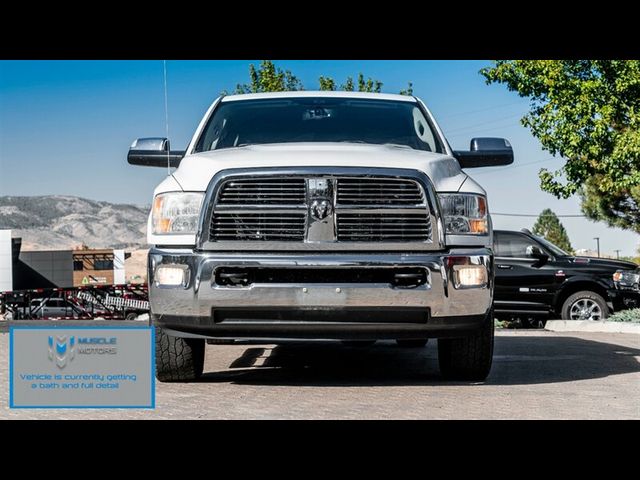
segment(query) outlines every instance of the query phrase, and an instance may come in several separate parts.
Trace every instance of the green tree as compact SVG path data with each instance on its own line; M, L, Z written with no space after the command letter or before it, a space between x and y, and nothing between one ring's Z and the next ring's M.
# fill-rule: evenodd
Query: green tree
M565 165L555 173L542 168L539 173L542 189L560 198L567 198L576 193L582 196L583 211L588 218L605 221L610 225L630 229L640 233L640 86L640 60L512 60L496 61L493 66L480 70L488 83L503 83L510 90L531 100L531 108L521 121L551 154L565 157Z
M408 82L408 85L406 89L401 89L399 93L401 95L413 96L413 84L412 82Z
M336 88L335 82L332 78L328 77L320 76L319 79L319 89L322 91L334 91Z
M633 186L628 188L619 188L607 193L602 193L599 188L602 179L602 175L595 175L587 180L580 192L580 196L582 201L581 208L583 213L589 218L593 219L604 220L611 226L627 229L640 233L640 185Z
M567 232L557 216L551 209L544 209L534 224L532 231L534 234L542 237L568 252L573 254L573 250Z
M252 63L249 67L249 83L241 84L237 84L234 93L237 94L256 93L278 91L293 91L304 90L303 84L291 71L278 68L273 61L265 60L260 62L260 64L257 69ZM376 79L369 77L365 80L364 75L359 73L357 79L357 91L379 93L382 91L383 83ZM319 76L319 89L325 91L333 91L337 90L337 83L333 78L324 76ZM356 84L350 75L344 83L340 85L340 89L346 91L356 91ZM400 91L401 95L413 95L413 84L409 81L408 88Z
M248 84L237 84L236 88L234 93L238 94L255 93L285 91L295 91L304 89L301 81L288 70L283 70L277 67L273 61L261 61L258 69L251 63L249 67L249 74L250 80Z

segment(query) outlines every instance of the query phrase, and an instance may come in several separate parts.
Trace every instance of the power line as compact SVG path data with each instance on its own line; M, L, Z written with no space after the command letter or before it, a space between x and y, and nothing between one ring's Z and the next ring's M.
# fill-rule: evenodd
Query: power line
M523 102L519 101L505 104L497 105L480 109L473 110L462 112L458 112L451 114L437 117L440 118L451 118L459 116L477 113L494 110L505 107L510 106L521 104Z
M484 174L494 173L506 170L510 170L516 168L537 164L554 160L563 160L560 158L549 157L550 158L528 162L520 164L507 166L502 168L494 168L491 170L475 173L469 176L483 175ZM492 167L487 167L490 168Z
M447 131L447 136L455 136L451 134L459 134L468 130L473 130L479 127L482 127L488 124L493 124L508 120L512 121L514 119L522 116L521 112L498 118L471 125L463 126L448 130Z
M585 215L572 214L568 215L552 215L530 214L524 214L506 213L502 213L490 212L491 215L505 216L518 217L530 217L551 216L555 216L559 218L586 218Z

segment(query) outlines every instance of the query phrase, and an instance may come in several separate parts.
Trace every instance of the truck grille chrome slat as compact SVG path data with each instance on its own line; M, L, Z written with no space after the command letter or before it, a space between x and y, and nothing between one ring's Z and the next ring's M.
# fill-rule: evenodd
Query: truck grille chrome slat
M421 205L424 201L422 190L415 181L399 179L397 180L378 180L370 178L361 179L355 178L339 178L337 188L337 205L387 205L402 204Z
M306 221L306 214L288 215L283 218L279 213L247 213L237 214L215 213L211 222L210 237L213 241L226 240L252 240L275 241L302 241L304 237Z
M290 179L250 179L239 181L229 181L224 184L222 188L218 199L217 204L222 205L277 205L281 204L300 205L305 204L305 195L306 191L304 178L294 178Z
M387 241L391 240L400 241L428 241L431 237L431 227L428 214L422 213L400 215L392 214L355 214L337 213L337 235L338 241Z

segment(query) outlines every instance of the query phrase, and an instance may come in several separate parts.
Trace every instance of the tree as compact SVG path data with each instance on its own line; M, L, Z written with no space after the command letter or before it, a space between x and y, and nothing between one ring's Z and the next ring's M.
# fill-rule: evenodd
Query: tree
M566 251L573 254L573 250L567 232L557 216L551 209L544 209L533 226L532 233L542 237Z
M303 84L291 71L278 68L273 61L265 60L260 62L258 69L251 63L249 67L249 75L250 79L249 83L241 84L237 84L234 93L239 94L268 92L279 91L293 91L304 90ZM363 74L359 73L357 80L357 91L362 92L369 92L380 93L382 89L383 83L377 79L367 78L366 81ZM319 76L319 89L325 91L333 91L337 90L337 85L334 79L330 77ZM346 91L356 91L356 86L353 79L350 75L342 85L341 83L340 89ZM399 94L406 95L413 95L413 85L410 81L406 90L401 90Z
M401 95L413 96L413 84L412 82L408 82L408 85L406 89L401 89L399 93Z
M640 233L640 185L627 188L621 188L609 193L602 193L599 189L599 185L602 181L601 175L596 175L586 181L580 192L582 202L581 206L581 210L588 218L602 220L606 221L608 225L631 230Z
M292 91L303 90L302 82L288 70L283 70L275 66L273 61L261 61L258 69L251 63L249 67L249 72L250 82L247 84L237 84L235 91L236 94L271 92L284 91Z
M480 70L488 83L503 83L510 90L531 100L530 112L520 120L551 154L565 157L565 165L555 173L542 168L539 173L542 189L560 198L567 198L576 193L582 197L583 211L588 218L640 232L640 104L640 60L573 60L569 61L551 60L496 61L493 66Z

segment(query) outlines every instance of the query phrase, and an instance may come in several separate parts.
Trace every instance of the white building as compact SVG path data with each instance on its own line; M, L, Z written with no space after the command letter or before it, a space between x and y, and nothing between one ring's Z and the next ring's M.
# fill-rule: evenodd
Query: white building
M13 268L11 230L0 230L0 292L13 290Z

